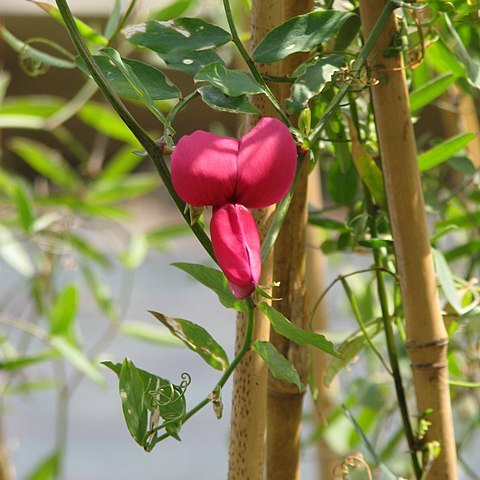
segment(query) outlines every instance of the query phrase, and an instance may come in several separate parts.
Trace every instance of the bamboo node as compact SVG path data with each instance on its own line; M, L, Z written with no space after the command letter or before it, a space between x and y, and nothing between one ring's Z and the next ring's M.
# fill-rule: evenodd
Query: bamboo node
M444 337L437 340L431 341L429 342L419 343L413 340L409 340L406 344L406 348L409 350L421 350L435 348L440 348L445 346L448 345L448 337Z
M411 368L413 369L420 370L425 370L429 369L434 370L443 369L448 367L448 363L446 362L431 362L429 363L423 363L411 364Z

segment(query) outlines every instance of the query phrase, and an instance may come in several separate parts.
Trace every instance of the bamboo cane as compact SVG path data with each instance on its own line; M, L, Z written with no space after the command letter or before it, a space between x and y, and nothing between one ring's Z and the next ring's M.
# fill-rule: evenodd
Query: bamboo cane
M305 246L307 215L308 165L305 161L298 178L293 199L278 238L275 244L274 263L274 280L281 283L273 295L281 301L275 303L275 307L292 322L302 327L306 327L305 278L306 251ZM300 446L303 394L294 386L277 380L269 375L267 409L267 479L272 480L294 480L300 478ZM293 362L303 383L307 383L308 377L307 349L298 345L271 331L270 340L281 353ZM283 21L294 16L308 12L313 8L313 1L298 2L294 0L283 0ZM282 73L287 76L305 59L305 55L296 55L288 58L282 62ZM280 103L288 96L288 89L282 88Z
M306 293L307 311L310 312L317 300L323 292L325 284L325 257L320 248L321 237L317 226L307 226L306 273ZM312 358L314 382L317 390L317 396L315 400L316 420L318 424L324 423L332 404L332 399L334 387L326 387L324 383L325 372L327 367L329 356L318 349L312 349L311 354ZM317 446L317 455L318 471L322 480L332 479L336 466L340 464L340 457L334 453L323 439L319 439ZM321 209L323 205L319 172L318 166L310 173L308 181L308 201L315 209ZM312 320L313 331L325 331L328 327L328 321L323 301L315 310Z
M375 114L392 230L398 267L406 321L407 347L412 366L418 412L421 416L428 408L434 411L429 417L432 424L427 433L426 441L439 441L442 451L433 463L428 479L446 479L453 480L457 478L455 445L446 358L448 338L440 310L437 288L430 248L421 183L418 170L414 135L410 113L403 61L400 54L386 59L381 52L390 45L397 32L396 20L392 14L371 56L373 72L382 80L371 89ZM376 20L388 0L360 0L360 8L364 38L368 36Z
M265 450L266 408L267 382L267 369L263 360L254 352L250 350L234 372L229 457L229 480L262 480L264 472ZM251 49L253 50L267 32L282 21L282 2L278 0L259 0L253 2L251 20ZM253 211L262 242L267 232L276 207L271 207ZM268 320L258 308L255 313L255 329L252 341L269 339L270 325ZM264 96L258 95L250 99L263 116L275 116L275 110ZM271 285L273 278L273 249L262 267L261 285ZM240 347L245 334L246 322L244 315L239 314L237 319L236 350ZM279 75L279 64L266 66L258 66L262 74ZM247 129L252 128L259 119L251 116L247 118Z

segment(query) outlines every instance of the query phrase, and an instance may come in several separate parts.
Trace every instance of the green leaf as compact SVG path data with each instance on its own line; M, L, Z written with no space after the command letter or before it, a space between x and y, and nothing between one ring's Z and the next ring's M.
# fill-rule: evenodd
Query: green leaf
M101 205L116 204L121 201L135 198L143 195L157 188L159 184L159 180L157 176L149 173L138 173L136 174L130 174L122 178L106 179L97 180L90 185L85 198L88 202L94 205Z
M115 3L112 12L107 21L104 32L105 37L110 40L115 33L120 23L121 16L122 12L122 0L115 0Z
M28 476L26 480L55 480L58 474L60 462L60 455L58 452L54 452L41 461Z
M216 269L197 264L185 263L172 263L173 266L187 273L217 294L221 303L227 308L232 308L238 311L247 312L248 310L244 301L236 299L230 289L225 275L220 271Z
M59 292L54 301L52 309L49 313L50 333L55 336L56 335L64 337L68 340L73 343L73 325L77 314L78 308L79 294L78 287L72 283L67 285Z
M81 120L98 131L114 139L119 140L134 146L137 148L139 145L135 137L128 128L122 121L117 114L107 107L97 102L90 102L83 106L78 115Z
M333 74L338 71L344 62L344 57L340 55L321 56L307 65L303 72L298 75L292 87L290 96L286 101L286 108L289 113L294 113L306 108L310 99L321 92L327 83L331 81Z
M194 4L195 0L176 0L167 6L155 11L151 17L155 20L162 21L166 21L171 20L178 17L183 14Z
M368 153L361 142L360 142L357 130L350 117L346 115L349 128L352 145L352 159L359 175L369 190L376 204L386 209L386 201L384 181L382 172L371 156Z
M152 50L161 55L164 54L170 55L178 52L193 51L202 51L211 49L225 44L231 41L231 35L226 31L219 27L205 21L199 18L180 18L167 22L161 22L154 20L129 27L125 32L126 38L135 44Z
M221 91L215 87L211 86L198 88L198 91L201 95L203 101L212 108L233 113L259 114L259 110L250 103L247 96L243 95L235 97L228 97Z
M14 186L14 193L16 205L17 212L20 223L25 233L30 233L32 229L35 220L34 207L32 199L29 192L26 187L21 182L17 182Z
M89 26L82 21L75 18L75 22L78 29L83 38L88 41L102 46L108 44L108 40ZM29 0L38 6L47 13L53 18L60 23L64 25L64 22L61 14L57 7L47 2L40 0Z
M356 197L358 186L358 175L354 164L351 160L347 165L345 171L337 158L328 171L327 188L329 195L334 202L341 205L351 205L354 201Z
M138 234L135 234L132 236L128 250L119 254L120 259L125 268L132 270L138 268L142 264L145 259L148 252L148 242L146 236L142 233Z
M445 297L450 304L455 310L456 312L460 314L462 310L462 306L456 289L452 273L444 256L439 250L432 248L432 255L433 255L436 272Z
M0 114L4 116L21 114L27 117L31 116L34 118L47 118L53 115L59 111L65 103L65 99L55 96L39 95L8 97L1 106L0 104Z
M35 267L23 247L17 240L9 229L1 224L0 225L0 257L2 257L4 261L19 273L28 278L33 276L35 272Z
M143 161L142 157L133 153L131 146L125 146L127 147L120 148L112 158L108 160L107 164L97 178L98 182L105 180L117 180L127 173L132 171Z
M418 157L418 162L420 172L426 171L448 160L459 151L463 149L476 137L476 133L463 133L450 138L435 146L429 150L420 154Z
M449 72L433 79L429 82L423 85L416 90L410 93L410 107L412 112L416 112L430 103L444 93L450 85L454 83L457 77Z
M324 42L331 39L338 31L345 21L353 15L351 12L328 11L316 11L311 13L294 17L283 24L270 31L257 47L253 53L253 58L256 62L263 63L272 63L280 60L296 52L307 52L314 49Z
M172 334L183 342L188 348L197 353L211 366L218 370L225 370L229 364L228 358L224 350L204 328L192 322L182 319L169 317L157 312L149 311L153 316L169 329Z
M342 357L332 359L329 364L324 379L324 384L328 387L339 372L349 364L355 361L358 354L368 342L368 341L361 329L359 329L343 341L338 347L338 351ZM370 339L372 339L383 329L382 320L375 320L365 325L365 329Z
M459 62L465 67L467 74L467 81L475 88L480 89L480 61L476 58L472 57L463 43L461 38L452 23L448 15L444 13L443 17L449 33L449 37L446 41L448 47Z
M219 55L213 50L204 50L200 51L186 50L180 51L172 54L164 53L159 54L159 55L169 68L183 72L190 75L195 75L200 70L210 63L223 63L223 61Z
M278 380L293 384L297 386L300 392L304 391L305 387L301 381L297 371L292 363L280 353L277 350L271 342L263 341L255 341L252 348L260 355L267 365L273 377Z
M122 403L122 408L127 426L130 433L133 438L139 445L143 446L145 437L147 431L148 411L144 403L144 384L138 371L133 363L126 357L122 365L119 377L119 390Z
M25 368L32 365L36 364L40 362L54 358L54 353L50 350L46 350L38 355L24 356L19 356L15 358L8 358L0 360L0 370L8 371L12 371Z
M173 239L191 232L189 226L184 223L180 224L176 224L170 225L156 229L147 232L147 239L150 247L156 248L162 250L166 248L169 241Z
M335 230L341 232L346 232L347 228L344 222L340 222L336 220L326 217L320 212L313 211L309 211L308 218L308 223L314 225L319 226L325 229L330 230Z
M220 90L226 95L231 97L235 97L247 94L258 94L263 92L263 87L254 79L252 75L244 71L227 69L223 63L215 62L206 66L195 75L194 82L205 82L209 83Z
M458 60L455 57L450 50L441 39L440 39L433 43L426 49L425 56L426 63L434 68L439 73L453 74L456 78L464 78L468 75L465 66Z
M180 96L180 92L160 70L137 60L123 59L124 64L130 67L136 77L148 92L150 96L153 100L160 100L177 98ZM138 100L143 100L142 96L135 90L118 67L112 63L109 59L102 55L93 56L98 66L116 93L127 98ZM78 56L76 62L81 71L90 77L90 74L83 60Z
M77 235L71 233L66 235L64 239L67 244L72 248L79 254L84 257L82 260L88 259L93 261L103 267L107 267L110 266L111 262L106 253L102 252L87 240Z
M63 187L70 189L78 188L81 184L81 180L73 170L57 151L49 148L38 142L18 137L16 137L10 140L10 149L24 160L31 167L39 173L47 178L57 185Z
M310 345L323 351L335 357L341 358L341 354L335 349L333 343L327 340L325 336L304 330L292 323L279 312L265 302L260 302L258 306L265 314L268 317L273 328L277 333L291 340L300 345Z
M127 322L121 325L121 333L130 337L157 345L164 346L179 346L183 344L173 336L171 334L159 329L158 326L154 326L143 322Z
M99 372L95 364L79 349L72 344L62 336L52 336L50 343L51 347L76 368L87 377L98 385L100 386L104 386L105 382L102 376Z
M119 320L119 311L113 300L112 292L105 282L104 283L94 271L85 264L82 268L82 273L89 288L97 304L104 313L111 319L117 321Z
M39 64L52 66L58 68L62 68L71 69L75 68L74 62L50 55L34 48L16 37L11 33L2 25L0 25L0 35L3 39L11 48L22 56L22 58L28 58L35 62L38 62Z
M334 51L343 51L347 50L350 45L357 35L361 26L360 15L352 15L344 22L340 28L335 40Z

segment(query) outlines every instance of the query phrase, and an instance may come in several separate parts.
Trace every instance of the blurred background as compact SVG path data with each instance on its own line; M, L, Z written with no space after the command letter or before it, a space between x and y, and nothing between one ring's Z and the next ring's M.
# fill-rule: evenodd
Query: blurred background
M148 309L195 322L207 329L232 358L235 329L235 313L222 307L213 293L170 264L176 262L212 263L182 221L151 165L135 152L141 147L88 80L76 68L46 69L21 57L26 44L53 53L59 53L37 39L43 36L74 52L64 27L30 1L3 0L0 6L0 122L0 334L0 462L5 479L50 480L97 480L147 477L171 480L226 478L231 384L224 390L224 417L218 421L209 405L182 428L182 443L169 439L147 454L132 439L124 423L116 376L97 362L108 360L119 363L127 356L139 367L179 384L183 371L192 376L186 399L190 407L206 396L221 374L200 360L196 354L177 343L149 313ZM317 478L316 442L321 435L329 448L323 452L337 463L350 452L364 451L359 435L341 412L340 402L356 407L360 424L382 445L382 439L399 428L398 419L387 406L392 398L385 375L365 375L371 366L368 352L364 359L342 373L341 397L328 420L315 430L312 413L306 413L302 479ZM226 24L217 1L170 0L140 0L130 23L148 18L167 20L173 16L202 16L219 25ZM188 105L176 119L177 138L198 128L236 137L245 117L214 110L198 100ZM343 300L341 287L335 287L326 302L325 315L332 320L331 339L337 343L355 328L349 308ZM112 11L114 1L69 0L73 12L97 30L104 27ZM327 285L342 272L369 267L370 259L353 251L331 256L323 283ZM447 121L438 122L439 112L432 108L423 111L416 126L418 135L449 136ZM472 472L463 471L462 478L479 478L480 460L474 454L478 439L478 419L465 434L463 456L469 460ZM158 139L162 130L156 118L134 101L127 104L140 123ZM366 315L375 319L371 287L359 278L351 284ZM459 416L478 417L478 398L467 393L460 399ZM186 94L194 89L191 76L166 68L167 77ZM132 51L132 45L121 45L129 55L163 66L155 55ZM337 243L323 235L308 246L313 247ZM403 462L394 456L388 463L401 471ZM246 17L240 0L233 3L238 15ZM224 58L235 64L233 52L225 48ZM166 110L173 106L169 99L157 103ZM404 450L400 437L390 447ZM342 221L345 209L331 215ZM408 360L404 356L401 367L408 371ZM331 162L336 152L327 153Z

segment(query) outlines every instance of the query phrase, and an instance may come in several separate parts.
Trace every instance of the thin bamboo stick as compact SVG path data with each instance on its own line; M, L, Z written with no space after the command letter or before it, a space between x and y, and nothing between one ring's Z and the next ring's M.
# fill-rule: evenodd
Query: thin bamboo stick
M308 225L307 230L306 295L307 309L309 313L323 292L325 285L325 257L320 248L321 236L317 227ZM311 353L312 357L313 373L317 390L317 397L315 401L317 424L323 423L332 405L332 397L335 386L325 387L324 379L328 361L330 357L318 349L312 349ZM335 468L340 462L340 457L333 452L324 440L320 439L317 444L317 455L318 471L322 480L328 480L333 477ZM308 185L308 201L315 209L321 209L323 205L319 172L318 166L309 174ZM328 327L328 320L323 301L316 309L312 319L312 326L314 331L326 331Z
M264 474L266 414L267 376L267 367L263 360L254 352L250 350L234 372L229 458L229 480L261 480ZM266 33L281 22L282 7L280 0L259 0L253 2L251 20L251 49L253 50ZM276 207L253 211L262 242L267 232ZM255 313L255 328L252 341L269 339L270 325L268 320L258 308ZM265 96L258 95L250 99L263 116L275 116L275 111ZM271 285L273 280L273 249L262 267L261 285ZM245 334L246 320L245 315L239 314L237 319L236 350L240 347ZM266 66L259 66L261 74L279 75L279 64ZM247 118L247 129L252 128L259 119L251 116Z
M305 161L302 170L299 174L292 202L275 245L274 262L274 280L281 284L274 292L274 296L282 299L274 306L296 325L306 328L305 276L306 254L305 246L307 215L308 165ZM303 394L294 386L277 380L269 375L267 409L267 479L272 480L298 480L300 476L300 446ZM281 353L292 361L304 383L308 381L307 349L298 345L271 331L270 340ZM300 14L310 11L313 7L313 1L298 2L294 0L283 0L283 21ZM304 54L291 56L282 62L282 74L289 75L305 58ZM281 105L288 95L288 88L283 88L279 99Z
M400 54L386 59L381 52L391 44L397 32L396 20L392 14L371 56L372 70L380 79L380 83L371 89L374 107L388 202L406 321L407 347L412 366L418 413L423 414L428 408L434 411L428 418L432 423L425 441L439 441L441 448L440 456L434 461L428 479L457 479L455 444L448 381L448 372L446 358L448 339L440 308L427 227L422 188L418 171L415 139L411 120L403 61ZM364 36L366 39L387 0L359 0Z

